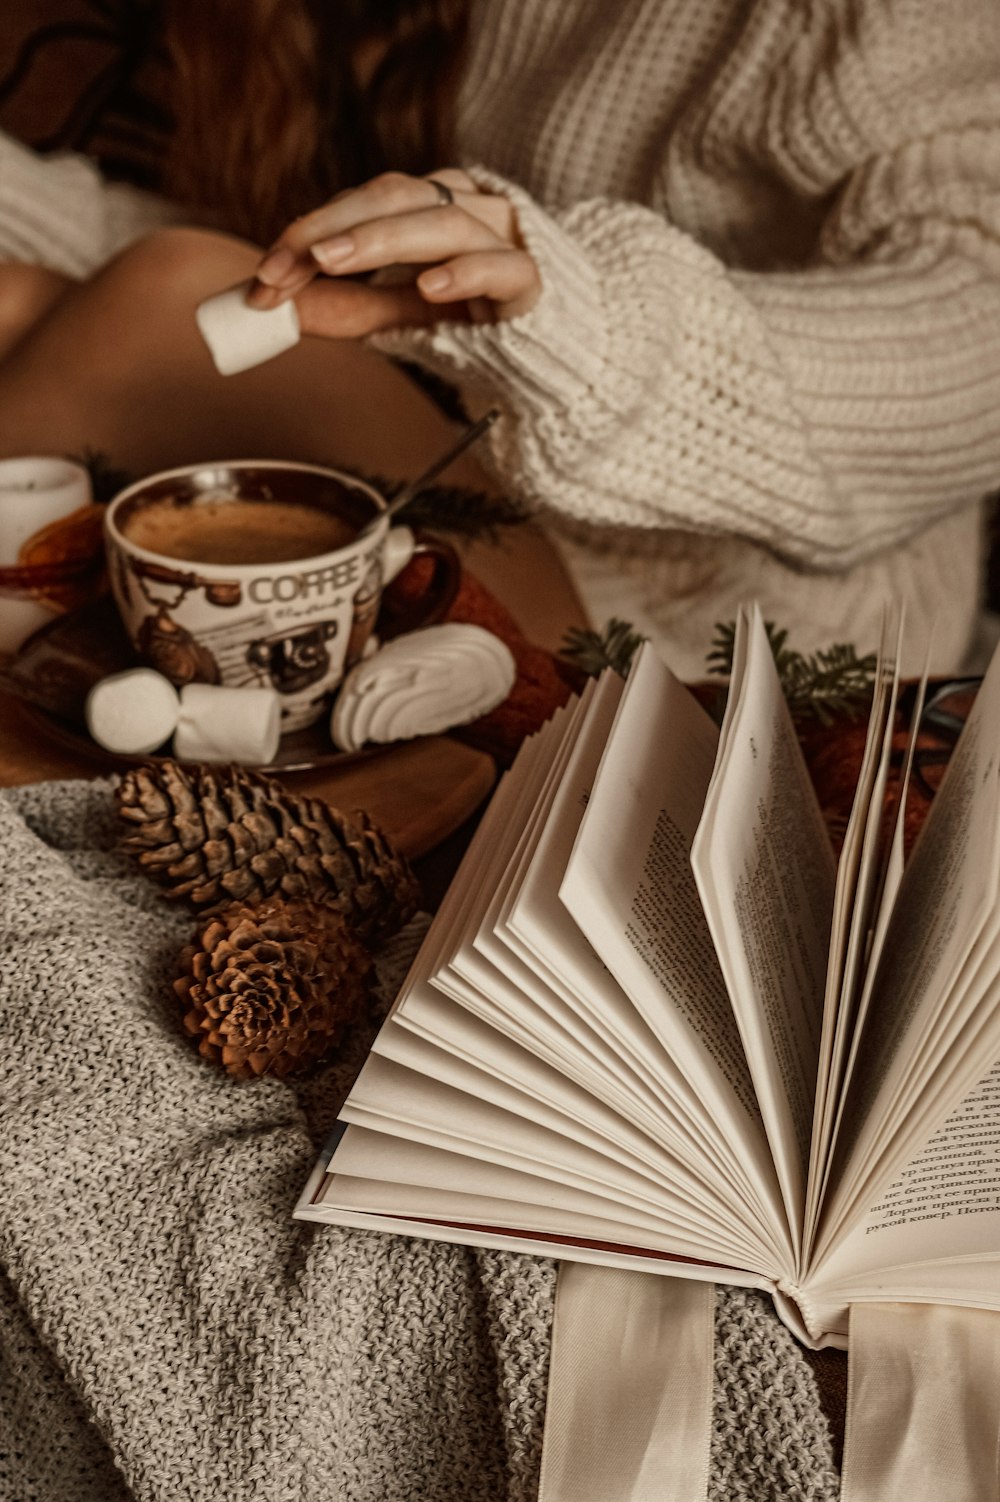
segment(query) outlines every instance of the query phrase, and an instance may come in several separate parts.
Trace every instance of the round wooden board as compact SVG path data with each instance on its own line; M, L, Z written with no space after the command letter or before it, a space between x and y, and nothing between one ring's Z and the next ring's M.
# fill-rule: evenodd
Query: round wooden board
M491 756L440 735L395 745L357 759L350 758L309 771L280 773L281 779L290 789L311 792L346 810L363 809L411 860L434 848L474 813L492 790L497 770ZM0 694L0 786L17 786L48 780L89 778L103 774L93 763L40 733L34 718L15 698Z

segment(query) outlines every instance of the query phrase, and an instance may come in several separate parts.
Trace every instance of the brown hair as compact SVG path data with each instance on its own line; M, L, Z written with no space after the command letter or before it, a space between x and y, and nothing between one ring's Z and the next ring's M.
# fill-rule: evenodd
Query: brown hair
M166 0L166 42L173 70L175 127L165 168L164 187L173 197L193 208L208 209L223 227L266 245L292 219L342 189L388 168L424 174L452 160L452 115L466 31L468 0L204 0Z

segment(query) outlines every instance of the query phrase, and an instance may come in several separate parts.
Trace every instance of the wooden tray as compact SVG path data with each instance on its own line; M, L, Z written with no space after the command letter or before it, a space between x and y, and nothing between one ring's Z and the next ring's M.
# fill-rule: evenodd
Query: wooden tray
M84 724L83 707L89 687L101 677L134 665L135 659L111 601L106 600L54 620L32 636L0 670L0 785L13 786L56 778L88 777L165 757L126 757L107 752L91 739ZM350 754L338 751L330 741L325 723L283 737L278 758L264 769L299 790L316 794L344 809L363 808L408 857L414 858L434 848L474 813L492 789L497 770L492 757L441 735Z

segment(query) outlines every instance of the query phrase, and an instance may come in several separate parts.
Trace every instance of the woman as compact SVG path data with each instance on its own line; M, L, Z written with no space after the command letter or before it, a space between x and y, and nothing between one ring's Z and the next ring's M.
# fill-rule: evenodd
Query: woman
M223 50L210 51L224 9L186 2L170 8L181 86L173 177L176 191L257 240L349 183L363 184L283 230L267 259L218 236L168 235L128 250L20 340L0 373L0 447L94 443L145 462L239 446L247 430L277 453L413 463L416 427L437 422L371 348L421 363L456 384L469 405L499 403L491 460L499 479L545 509L592 616L623 615L658 638L681 673L700 673L714 624L753 594L804 650L842 638L870 648L888 594L909 605L907 668L918 667L935 616L933 667L950 671L963 658L974 627L982 559L978 502L1000 472L1000 16L993 0L965 0L947 11L933 0L672 0L579 0L560 6L525 0L358 5L345 43L342 10L318 3L239 5ZM328 336L228 385L214 380L185 315L198 297L256 268L258 304L295 294L306 330ZM419 274L364 279L401 263ZM77 374L65 364L71 349L89 351ZM377 166L410 171L366 181Z

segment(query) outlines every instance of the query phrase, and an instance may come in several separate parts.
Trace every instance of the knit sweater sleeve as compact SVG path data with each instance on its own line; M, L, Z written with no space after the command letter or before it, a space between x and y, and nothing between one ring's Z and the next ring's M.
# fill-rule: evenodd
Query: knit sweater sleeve
M379 342L500 403L506 419L494 428L493 460L502 478L531 499L579 519L646 528L669 526L744 536L806 567L842 568L901 542L954 508L978 500L1000 477L1000 21L996 0L960 0L968 22L934 0L871 1L867 24L847 33L844 4L826 4L781 55L781 67L743 88L762 101L752 144L759 170L824 209L815 251L806 265L785 272L736 270L652 208L596 199L550 213L522 190L482 169L473 169L479 185L513 200L524 242L540 268L544 291L534 310L488 328L447 323L381 336Z
M41 156L8 134L0 132L0 260L35 264L71 277L86 277L131 242L158 227L181 219L181 210L165 200L127 184L107 181L93 161L75 152Z

